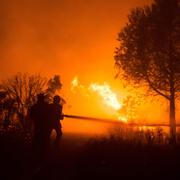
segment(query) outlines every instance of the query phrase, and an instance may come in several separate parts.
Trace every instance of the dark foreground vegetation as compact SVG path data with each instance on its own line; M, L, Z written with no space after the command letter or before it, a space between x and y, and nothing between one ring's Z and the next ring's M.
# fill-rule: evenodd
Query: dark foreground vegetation
M0 154L1 163L0 170L0 180L12 179L15 180L44 179L70 179L74 178L85 179L100 179L104 177L142 177L170 177L175 180L179 177L180 157L180 145L171 145L161 139L161 142L156 133L152 134L144 132L137 132L141 135L134 136L130 136L124 133L122 129L119 134L115 133L105 137L88 138L83 136L71 134L65 134L60 143L59 149L51 148L44 158L38 159L33 156L31 144L31 135L18 128L13 127L6 130L0 130L0 145L1 143Z

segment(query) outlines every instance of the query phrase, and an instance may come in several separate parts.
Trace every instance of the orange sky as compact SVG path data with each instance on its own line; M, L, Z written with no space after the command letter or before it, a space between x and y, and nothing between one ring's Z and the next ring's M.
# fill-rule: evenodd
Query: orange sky
M69 81L73 78L75 74L82 76L83 73L83 79L86 80L90 77L94 79L101 78L103 73L104 79L109 78L113 78L113 69L114 63L113 59L114 49L117 44L116 40L118 32L126 21L126 17L129 10L136 6L141 6L151 1L149 0L130 0L128 1L112 0L33 0L8 0L4 1L1 1L2 15L1 13L2 25L2 42L1 44L3 48L2 57L0 64L2 68L0 74L2 77L19 71L40 72L43 74L50 76L56 73L61 74L64 83Z
M68 101L67 109L69 113L81 113L84 107L83 114L88 113L89 109L92 109L92 102L94 103L93 107L95 110L88 115L96 115L96 111L104 111L98 107L98 102L89 101L81 95L70 93L70 81L77 75L82 84L87 86L92 82L102 83L106 80L112 87L112 89L120 95L121 91L119 89L120 85L120 81L114 79L115 74L113 57L115 48L118 44L116 39L118 33L127 20L127 14L133 7L148 5L152 0L91 0L7 0L5 1L1 0L0 3L1 12L0 16L1 20L0 39L1 37L0 52L0 68L1 66L0 77L4 78L17 72L23 72L40 73L48 77L58 74L61 76L63 87L62 93ZM162 112L155 117L162 118ZM146 113L147 119L153 116ZM157 113L160 111L156 110L151 113ZM146 104L146 111L149 107ZM99 115L104 114L99 112ZM146 119L145 114L143 118Z

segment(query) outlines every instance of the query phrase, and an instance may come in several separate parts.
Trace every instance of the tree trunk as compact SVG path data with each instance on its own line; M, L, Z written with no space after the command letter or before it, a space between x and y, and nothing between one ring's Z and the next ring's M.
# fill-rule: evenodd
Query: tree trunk
M170 118L169 116L170 122L170 137L171 143L174 143L172 144L176 143L176 127L175 112L175 97L174 88L171 92L170 99Z

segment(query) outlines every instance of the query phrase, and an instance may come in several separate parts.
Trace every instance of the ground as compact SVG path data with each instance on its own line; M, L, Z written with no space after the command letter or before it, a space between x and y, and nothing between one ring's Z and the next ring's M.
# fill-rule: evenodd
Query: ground
M141 144L126 142L122 142L112 138L111 139L90 137L76 134L65 134L60 143L59 148L51 148L44 158L39 161L32 155L31 140L22 132L13 132L3 133L1 131L0 140L1 147L0 151L1 167L0 180L12 179L15 180L46 179L54 180L59 179L70 179L74 178L83 179L100 179L104 177L114 177L112 178L121 177L171 177L171 179L175 179L179 177L180 157L180 149L179 145L157 144Z

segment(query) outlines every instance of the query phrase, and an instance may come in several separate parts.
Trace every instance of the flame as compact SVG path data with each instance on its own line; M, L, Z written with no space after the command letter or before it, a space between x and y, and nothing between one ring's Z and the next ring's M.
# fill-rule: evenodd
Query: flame
M74 92L76 87L80 86L79 85L78 77L76 75L73 80L71 82L71 91Z
M120 116L119 114L118 119L120 121L126 123L128 122L128 118L124 116Z
M71 82L71 86L72 90L73 88L78 86L79 83L78 78L76 75L73 80Z
M90 83L90 89L94 90L93 91L98 93L103 99L105 104L111 107L116 110L120 110L118 109L122 108L122 105L118 102L116 94L112 91L110 86L106 83L105 83L102 85L96 83L92 83L91 85Z
M110 85L106 82L105 82L102 84L100 84L96 82L90 83L90 84L86 86L82 85L79 81L78 76L75 76L71 82L71 90L73 93L78 92L80 91L83 96L93 97L92 92L97 93L101 98L104 104L110 108L112 108L111 109L110 113L114 116L118 118L116 119L122 122L127 122L128 120L129 119L125 116L122 116L119 110L123 107L122 103L118 101L118 98L115 92L113 92Z
M137 128L141 131L148 131L146 130L154 131L155 129L155 127L149 127L145 126L141 126Z
M75 76L71 82L71 91L74 92L78 89L82 89L85 87L81 84L80 83L78 77L79 76Z

